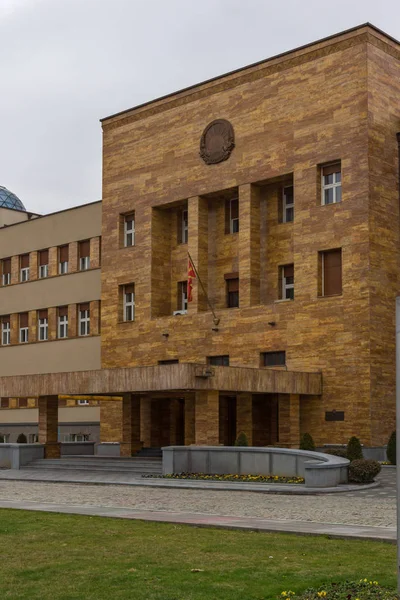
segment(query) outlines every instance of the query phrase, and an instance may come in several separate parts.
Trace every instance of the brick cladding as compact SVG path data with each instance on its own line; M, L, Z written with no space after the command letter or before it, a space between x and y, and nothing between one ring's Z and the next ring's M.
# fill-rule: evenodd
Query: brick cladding
M281 68L256 69L257 77L243 78L210 94L186 95L186 102L159 103L165 107L104 122L103 217L102 242L102 368L156 364L158 360L178 358L183 362L204 362L209 355L229 354L231 365L260 367L260 352L286 350L288 370L322 370L324 387L322 397L300 397L300 433L310 432L317 443L344 443L355 433L365 445L383 445L394 426L394 299L398 291L399 258L396 131L400 128L395 100L399 85L399 64L393 49L371 34L346 36L307 56L282 60ZM199 156L199 139L206 125L215 118L227 118L235 129L236 146L228 161L207 167ZM174 318L177 282L186 279L187 249L191 253L220 319L218 331L212 331L213 320L197 282L187 316ZM343 266L343 295L335 297L318 298L318 251L341 247ZM317 165L339 159L342 163L343 202L321 207ZM295 191L295 222L286 224L278 223L278 201L283 178L293 176ZM239 194L240 234L224 235L224 201L227 189ZM118 285L135 282L136 302L135 323L121 323ZM279 302L278 283L279 265L295 264L295 301ZM132 248L120 248L119 215L135 210L137 244ZM240 272L240 309L225 309L224 273ZM189 245L176 245L176 211L187 201L189 212ZM345 422L325 422L325 411L344 410Z

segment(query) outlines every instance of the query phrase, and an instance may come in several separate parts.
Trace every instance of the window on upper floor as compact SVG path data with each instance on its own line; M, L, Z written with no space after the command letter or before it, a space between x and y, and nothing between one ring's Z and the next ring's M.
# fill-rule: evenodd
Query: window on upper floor
M293 185L283 187L282 194L282 222L286 223L294 221L294 189Z
M25 254L20 256L20 282L25 282L29 280L30 268L29 263L30 265L29 254Z
M177 219L178 224L177 237L178 244L188 244L188 209L183 209L178 211Z
M11 341L11 326L10 315L1 317L2 337L2 345L4 346L6 345L10 345Z
M79 270L81 271L88 270L90 267L90 240L87 240L79 242Z
M7 258L2 260L2 284L3 286L10 285L11 283L11 258Z
M187 286L187 281L180 281L182 282L178 282L177 299L177 311L182 312L187 312L188 305Z
M234 198L225 201L225 233L230 234L239 233L239 202L238 198Z
M342 295L342 249L334 249L325 251L319 253L319 295L322 296Z
M294 267L293 263L288 265L280 266L280 280L281 284L280 295L280 299L290 300L294 300Z
M216 356L211 356L207 357L207 362L209 365L216 366L229 366L229 355L220 355Z
M261 353L261 365L266 367L277 366L286 366L286 355L285 351L276 351L274 352L265 352Z
M78 332L79 336L86 336L90 335L90 303L84 303L79 305L78 310Z
M89 404L89 400L85 399L78 399L77 404L81 406L88 406Z
M57 338L62 339L68 338L68 306L58 307L58 314L57 333Z
M47 309L43 309L38 311L38 341L47 341L48 339L48 313Z
M64 274L68 273L69 253L69 246L67 245L63 245L58 248L58 266L59 264L58 270L59 274Z
M27 343L29 340L29 323L28 321L29 319L27 311L26 313L20 313L19 316L19 343Z
M48 249L39 251L38 262L39 263L38 274L39 278L47 278L48 276L49 260L49 250Z
M123 247L130 247L135 245L135 213L133 212L122 216L123 222Z
M322 196L321 201L322 205L334 204L340 202L342 198L342 188L341 165L341 161L326 165L321 167Z
M21 408L27 408L28 406L28 398L25 398L22 397L18 398L18 407Z
M225 274L224 278L226 282L226 299L227 307L230 308L239 307L239 278L237 273L231 273L229 274Z
M10 399L7 397L2 397L0 403L1 401L0 406L2 408L9 408L10 403Z
M127 322L134 321L135 317L135 287L133 283L122 286L123 313L123 321Z

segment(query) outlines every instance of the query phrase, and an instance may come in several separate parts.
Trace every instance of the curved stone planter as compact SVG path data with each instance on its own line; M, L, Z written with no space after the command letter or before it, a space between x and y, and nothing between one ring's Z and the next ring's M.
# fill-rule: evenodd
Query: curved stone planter
M213 474L235 474L274 475L290 477L304 477L306 487L320 488L337 486L348 482L348 470L349 460L324 453L292 449L269 447L181 446L162 447L163 457L163 475L183 472Z

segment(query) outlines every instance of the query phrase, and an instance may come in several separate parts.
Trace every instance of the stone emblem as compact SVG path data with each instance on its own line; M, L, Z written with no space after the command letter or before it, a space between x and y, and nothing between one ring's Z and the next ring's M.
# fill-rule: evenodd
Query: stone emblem
M218 119L208 124L202 135L200 143L200 156L206 164L215 164L228 159L235 145L234 138L234 131L230 122L223 119Z

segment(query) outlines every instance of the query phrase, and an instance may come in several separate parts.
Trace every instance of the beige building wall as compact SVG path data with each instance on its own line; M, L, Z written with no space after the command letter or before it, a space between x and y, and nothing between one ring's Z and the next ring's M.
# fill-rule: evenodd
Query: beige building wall
M37 218L39 215L22 211L10 209L1 206L0 211L0 227L2 227L22 222L29 221L30 219Z
M100 418L100 406L81 406L77 407L61 407L58 412L60 424L65 423L99 422ZM1 410L1 422L5 425L10 423L33 424L38 424L38 409L13 409L9 410Z

